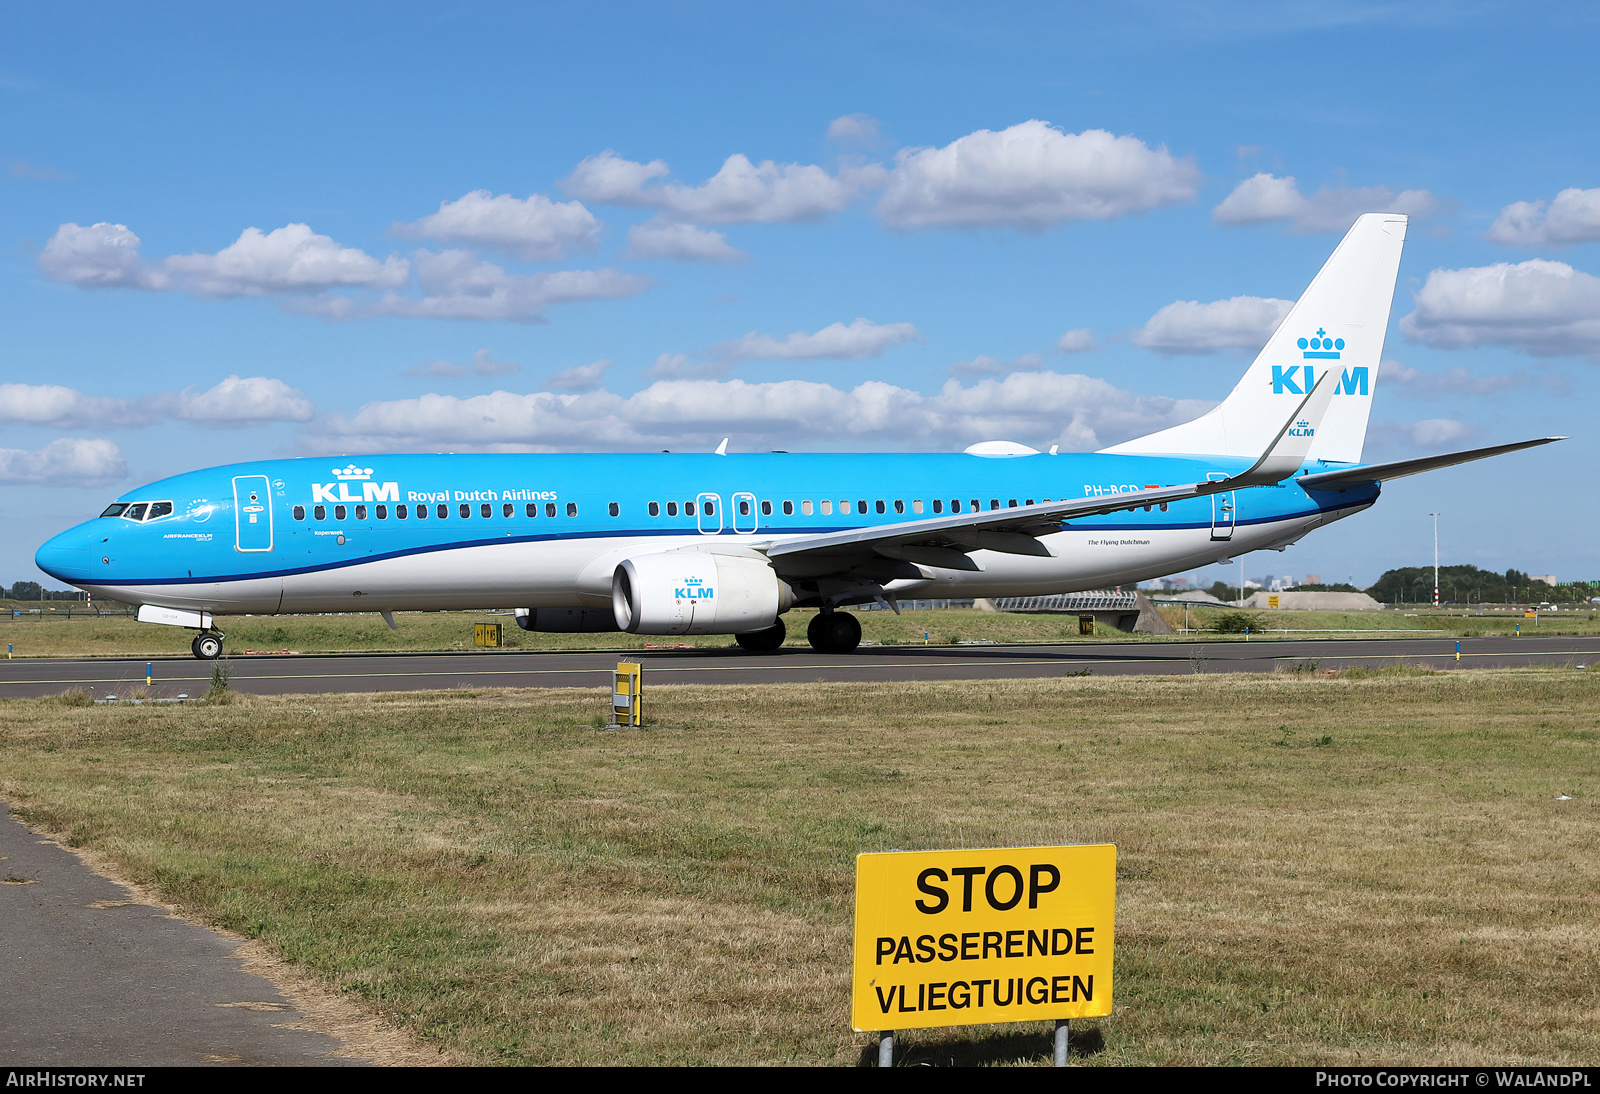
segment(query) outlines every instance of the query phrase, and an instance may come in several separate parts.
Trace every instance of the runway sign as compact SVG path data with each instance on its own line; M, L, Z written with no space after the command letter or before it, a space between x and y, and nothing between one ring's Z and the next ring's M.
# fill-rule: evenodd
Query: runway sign
M502 624L494 623L474 623L474 645L480 647L499 648L502 643Z
M861 854L857 856L852 1021L855 1030L886 1030L1098 1016L1111 1014L1115 902L1116 847L1102 845Z

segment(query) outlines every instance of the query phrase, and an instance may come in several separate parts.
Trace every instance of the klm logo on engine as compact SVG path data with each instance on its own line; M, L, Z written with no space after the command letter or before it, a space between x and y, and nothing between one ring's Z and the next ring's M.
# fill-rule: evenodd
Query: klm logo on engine
M1272 370L1273 394L1286 394L1305 395L1314 387L1316 379L1314 366L1283 366L1273 365ZM1370 395L1369 369L1363 365L1349 369L1343 370L1333 392L1337 395Z
M1288 431L1288 436L1301 437L1311 437L1315 435L1315 429L1311 427L1309 421L1302 419L1295 422L1294 426Z
M397 482L378 483L370 481L373 469L359 467L352 464L342 468L334 468L332 472L338 482L312 485L312 503L399 502L399 487ZM361 488L361 494L351 494L349 485L359 481Z
M713 587L704 584L703 580L699 578L687 578L683 586L674 588L675 599L684 600L713 599L715 594Z

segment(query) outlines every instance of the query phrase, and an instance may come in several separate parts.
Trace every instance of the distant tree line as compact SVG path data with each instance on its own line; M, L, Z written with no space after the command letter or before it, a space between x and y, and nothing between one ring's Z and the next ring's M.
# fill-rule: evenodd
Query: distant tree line
M9 587L0 587L0 596L17 601L84 601L84 593L80 590L46 590L39 583L28 581L20 581Z
M1438 573L1440 601L1444 603L1515 603L1564 602L1586 600L1600 594L1600 585L1581 582L1550 585L1514 568L1501 573L1483 570L1472 565L1440 566ZM1384 573L1366 592L1381 602L1392 604L1429 604L1433 598L1434 569L1430 566L1394 568Z

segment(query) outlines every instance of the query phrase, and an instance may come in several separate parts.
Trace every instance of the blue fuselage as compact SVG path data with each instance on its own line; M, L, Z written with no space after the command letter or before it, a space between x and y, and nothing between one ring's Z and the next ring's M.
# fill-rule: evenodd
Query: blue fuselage
M224 614L345 610L594 606L606 603L618 558L688 546L717 551L752 549L791 537L1218 478L1241 471L1247 460L1086 454L997 458L944 454L769 454L752 455L650 454L399 455L253 462L186 473L125 493L107 514L61 533L38 550L37 562L48 574L105 598ZM976 570L929 570L894 583L904 594L980 596L1034 595L1121 584L1188 569L1248 550L1284 546L1311 529L1373 504L1376 485L1307 493L1290 479L1282 483L1070 521L1064 530L1047 536L1050 558L975 551ZM802 579L820 563L795 557L780 564Z

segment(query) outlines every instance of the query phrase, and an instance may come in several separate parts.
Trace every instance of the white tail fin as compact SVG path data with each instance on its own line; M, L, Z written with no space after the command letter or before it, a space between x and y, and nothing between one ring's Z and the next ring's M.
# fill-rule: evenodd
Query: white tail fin
M1336 388L1306 457L1342 463L1360 462L1407 224L1405 215L1371 213L1361 215L1224 402L1196 420L1105 449L1107 453L1258 456L1273 440L1285 420L1327 370Z

